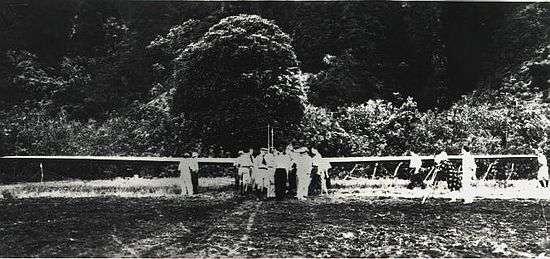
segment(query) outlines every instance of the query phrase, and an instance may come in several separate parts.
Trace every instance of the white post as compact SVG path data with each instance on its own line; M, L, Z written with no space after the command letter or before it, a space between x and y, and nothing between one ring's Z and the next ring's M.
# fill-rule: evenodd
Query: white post
M507 178L506 181L507 182L510 180L512 175L513 175L514 171L514 169L515 163L512 163L512 166L510 170L510 173Z
M374 179L376 174L377 170L379 164L377 163L375 163L375 165L371 179Z
M272 126L271 129L271 148L274 149L274 131Z
M43 165L44 164L40 163L41 178L41 183L43 182L44 176L43 169Z

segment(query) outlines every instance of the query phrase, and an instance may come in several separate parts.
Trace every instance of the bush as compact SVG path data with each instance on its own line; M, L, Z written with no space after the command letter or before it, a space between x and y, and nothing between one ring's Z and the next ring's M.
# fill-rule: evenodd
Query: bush
M15 196L8 190L3 190L2 192L2 196L5 200L6 199L10 200L15 199Z

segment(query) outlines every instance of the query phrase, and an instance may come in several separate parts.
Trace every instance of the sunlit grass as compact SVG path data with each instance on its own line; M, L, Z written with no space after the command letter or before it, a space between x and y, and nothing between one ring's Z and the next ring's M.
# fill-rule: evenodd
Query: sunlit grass
M48 197L87 197L106 196L111 195L123 197L142 197L181 196L180 178L159 178L147 179L136 177L132 178L118 178L110 180L96 180L86 181L78 180L37 183L24 183L0 186L0 193L17 198ZM233 179L229 177L219 177L215 178L199 178L199 187L204 190L221 189L226 188L233 183Z
M339 179L333 180L334 195L339 197L344 196L364 196L387 197L416 198L420 198L426 196L440 198L450 198L457 193L451 193L447 187L446 182L442 181L432 188L431 186L425 189L418 188L410 189L405 188L409 182L408 180L398 179L380 179L353 178L349 179ZM472 191L475 197L479 198L500 199L550 199L550 188L545 189L539 187L537 180L515 180L505 181L488 180L484 181L474 181Z

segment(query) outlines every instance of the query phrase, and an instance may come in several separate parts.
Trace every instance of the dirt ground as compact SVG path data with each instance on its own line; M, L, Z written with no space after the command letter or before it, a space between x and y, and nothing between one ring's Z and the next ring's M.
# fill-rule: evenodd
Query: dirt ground
M550 255L546 240L549 232L546 218L550 212L549 201L532 199L520 200L485 199L471 204L449 203L447 199L433 198L421 205L419 199L336 196L318 197L307 200L261 201L237 195L227 190L211 190L193 197L182 198L166 197L104 197L0 199L0 257L179 257L202 256L288 256L417 257L534 257L540 255Z

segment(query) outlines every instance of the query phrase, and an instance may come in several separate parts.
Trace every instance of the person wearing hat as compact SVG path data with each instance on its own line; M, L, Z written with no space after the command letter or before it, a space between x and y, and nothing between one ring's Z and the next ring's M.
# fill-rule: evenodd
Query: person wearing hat
M241 194L243 194L247 193L250 185L251 171L253 164L250 154L239 151L239 156L236 161L235 166L236 164L238 174L238 178L240 182L239 190Z
M265 185L266 197L269 198L274 198L276 197L275 190L275 163L274 158L275 158L273 149L269 149L267 153L265 154L264 158L267 164L268 168L267 173L265 176Z
M548 188L550 179L548 169L547 161L546 157L543 152L543 150L539 148L539 149L535 150L536 156L537 154L537 159L539 167L537 174L537 179L539 182L542 188Z
M189 154L185 153L183 158L180 161L178 167L179 172L180 170L180 175L179 179L180 179L181 194L186 196L187 195L193 195L193 189L189 159Z
M311 178L310 178L313 165L313 159L309 156L308 149L304 147L297 149L298 156L295 159L296 166L297 172L297 192L296 197L301 200L305 199L308 194L308 190Z
M192 152L191 158L188 159L192 182L193 189L193 193L198 193L198 184L199 186L198 180L199 176L198 153L196 152Z
M286 152L282 152L276 151L274 158L275 176L275 195L278 200L282 200L284 198L287 188L288 173L292 166L290 156Z
M268 172L268 162L265 156L266 156L268 149L266 148L261 148L260 150L260 154L254 158L254 163L256 170L255 176L256 186L257 195L262 198L267 194L267 183L266 183Z

